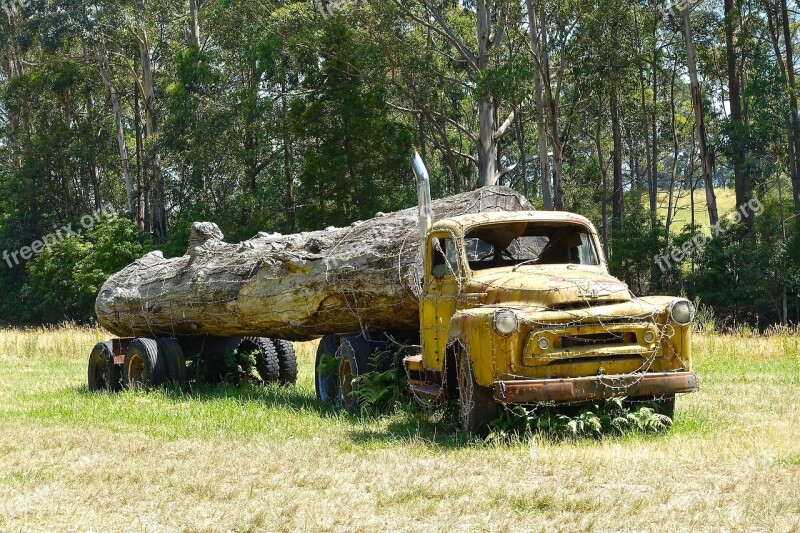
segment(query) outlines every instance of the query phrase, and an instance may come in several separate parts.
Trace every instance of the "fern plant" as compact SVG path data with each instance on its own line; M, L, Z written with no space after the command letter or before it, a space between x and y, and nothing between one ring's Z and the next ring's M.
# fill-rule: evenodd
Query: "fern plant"
M645 403L630 405L626 403L624 398L611 398L582 407L575 414L568 414L565 410L552 407L529 409L518 406L505 410L494 423L491 438L506 440L521 433L537 434L552 440L577 440L585 438L601 439L607 436L619 436L630 433L649 434L659 433L671 427L672 421L668 416L658 413L654 405Z

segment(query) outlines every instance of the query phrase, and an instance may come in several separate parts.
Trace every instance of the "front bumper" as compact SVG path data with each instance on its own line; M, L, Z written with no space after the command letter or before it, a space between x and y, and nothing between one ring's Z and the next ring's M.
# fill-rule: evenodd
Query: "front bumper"
M580 402L615 397L661 396L671 394L696 392L699 388L698 378L695 372L662 372L641 374L592 376L575 378L499 381L494 383L494 399L499 402L513 404L566 403Z

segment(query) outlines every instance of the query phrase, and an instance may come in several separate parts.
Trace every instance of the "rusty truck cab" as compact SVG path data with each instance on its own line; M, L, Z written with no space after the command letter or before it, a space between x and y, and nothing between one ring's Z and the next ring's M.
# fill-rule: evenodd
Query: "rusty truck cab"
M697 378L691 367L691 322L695 313L691 303L682 298L664 297L635 298L626 285L609 274L596 229L586 218L572 213L523 211L474 214L446 219L432 225L423 245L424 275L420 309L421 355L405 358L412 390L426 397L459 396L462 423L470 432L485 429L499 404L567 404L621 396L636 399L661 400L671 416L676 393L697 391Z

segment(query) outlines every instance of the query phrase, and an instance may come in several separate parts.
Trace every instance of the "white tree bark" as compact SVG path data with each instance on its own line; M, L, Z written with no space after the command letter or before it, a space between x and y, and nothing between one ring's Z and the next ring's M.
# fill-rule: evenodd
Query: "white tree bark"
M100 74L108 92L113 116L114 116L118 147L121 163L123 177L125 185L128 210L131 218L135 218L135 208L134 187L127 149L118 94L111 78L110 70L108 64L107 57L98 55L97 60Z
M717 225L719 220L716 198L713 186L713 181L711 159L708 149L707 133L706 128L696 62L694 54L693 41L689 8L685 7L683 11L684 37L687 53L687 59L690 81L692 101L695 114L697 133L707 205L709 220L712 226Z
M418 331L421 269L417 208L413 208L339 228L286 236L262 234L239 244L226 244L217 226L211 223L194 223L188 253L181 258L167 259L159 252L150 253L107 280L101 289L96 302L96 316L103 327L120 337L203 334L222 336L260 336L299 340L311 339L327 333L388 330L401 331ZM467 213L528 210L532 207L525 198L510 189L499 187L488 187L434 202L434 217L444 218Z
M547 131L545 117L542 72L537 68L535 83L535 98L539 160L539 169L544 210L553 210L550 182L549 156L547 146ZM532 53L536 58L541 58L540 36L535 9L532 0L527 0L528 19Z

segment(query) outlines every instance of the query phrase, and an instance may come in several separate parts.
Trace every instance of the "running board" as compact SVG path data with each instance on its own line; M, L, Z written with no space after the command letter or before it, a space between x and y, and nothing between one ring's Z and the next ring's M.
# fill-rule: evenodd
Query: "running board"
M444 398L444 395L441 387L437 385L424 384L420 383L410 383L409 387L413 394L431 400L440 400Z

